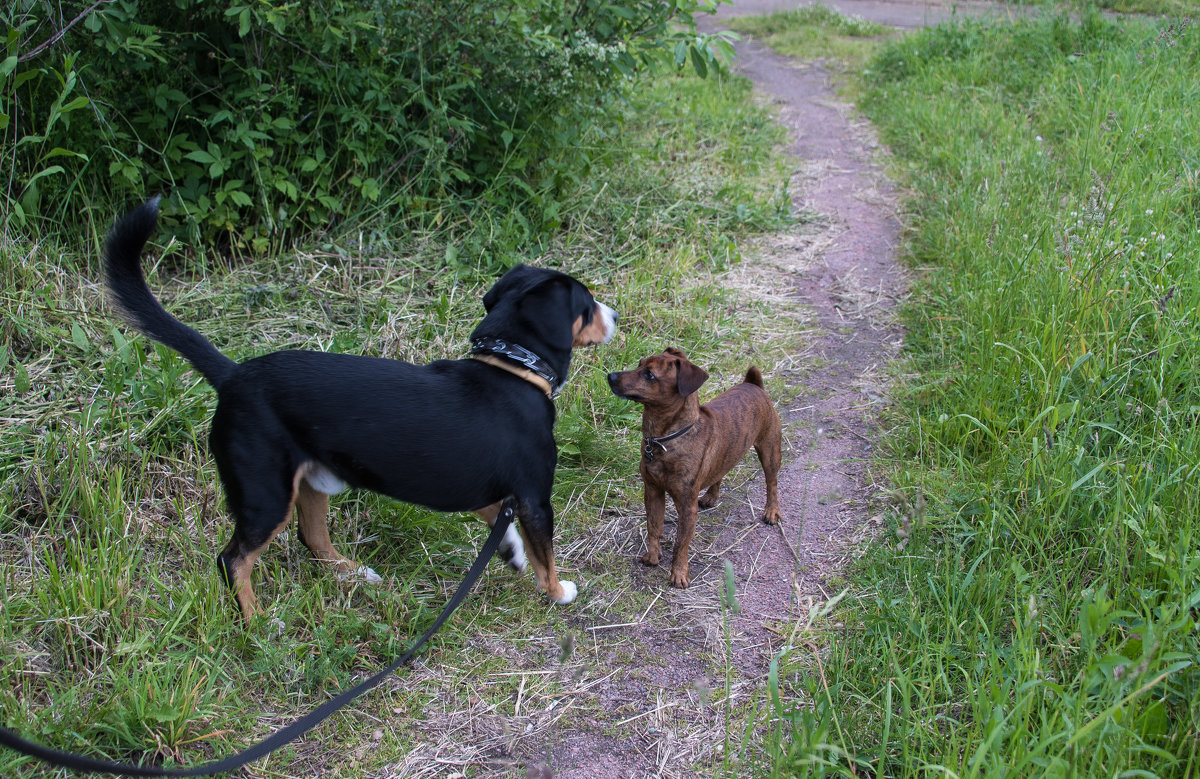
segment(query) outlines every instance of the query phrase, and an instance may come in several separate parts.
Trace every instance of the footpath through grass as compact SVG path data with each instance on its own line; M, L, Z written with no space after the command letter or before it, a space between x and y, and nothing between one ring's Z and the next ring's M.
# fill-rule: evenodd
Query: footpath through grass
M887 44L867 67L864 106L896 157L894 166L909 187L907 252L913 269L913 297L906 307L908 359L885 463L894 484L890 530L852 574L852 590L829 633L831 648L820 675L808 651L785 659L783 671L809 680L814 705L788 713L794 737L780 744L775 764L780 775L849 775L851 763L878 776L1195 776L1200 768L1200 269L1200 30L1188 23L1111 21L1087 13L1080 22L1051 17L995 26L961 20Z
M386 577L380 586L354 586L313 563L289 531L273 542L254 576L269 619L243 630L213 564L231 529L205 442L214 394L176 354L129 333L108 312L98 287L97 247L11 244L0 249L0 721L48 745L111 759L194 764L241 748L299 716L402 651L431 618L465 571L486 530L475 518L440 515L361 493L335 497L331 520L333 541ZM681 345L716 376L737 375L749 353L769 365L779 359L735 311L736 295L717 280L738 258L739 239L786 223L789 202L774 155L782 131L752 101L745 80L670 76L639 89L623 125L590 135L597 172L560 207L565 228L539 246L496 244L506 215L481 213L471 226L398 242L364 231L297 252L232 264L157 246L146 259L150 282L169 310L237 359L292 346L424 361L465 356L468 333L483 313L480 298L503 266L521 260L569 270L621 313L621 336L608 347L577 353L572 380L558 401L560 462L555 494L560 549L596 521L609 498L608 474L633 471L637 409L611 395L602 377L670 344ZM532 575L517 575L496 564L425 654L426 670L382 687L295 746L256 764L258 776L379 775L437 736L439 713L552 696L567 634L564 613L535 592ZM599 562L559 558L560 567L584 589L574 608L588 610L588 587L613 574ZM44 775L24 758L0 751L0 776ZM519 664L539 668L529 685L510 671Z

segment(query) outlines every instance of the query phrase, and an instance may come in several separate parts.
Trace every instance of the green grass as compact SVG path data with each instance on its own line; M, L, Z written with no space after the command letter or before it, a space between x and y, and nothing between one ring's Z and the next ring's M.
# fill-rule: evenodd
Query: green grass
M245 631L217 578L213 560L231 532L205 441L214 395L177 355L121 328L101 302L95 241L87 246L6 243L0 251L0 721L43 743L111 759L197 763L247 746L398 655L439 609L483 540L484 528L472 518L443 516L362 493L336 497L331 514L333 542L383 574L387 583L376 587L347 585L311 561L289 531L274 541L254 576L266 611L285 626L281 635L267 619ZM746 236L788 224L787 173L774 154L782 132L752 100L745 80L669 77L640 88L620 125L592 134L595 174L560 204L564 228L535 245L513 245L508 213L480 212L473 221L398 242L383 225L275 257L228 260L157 246L147 260L150 282L168 309L238 360L285 346L345 351L420 361L463 355L495 267L521 260L562 268L585 280L600 299L620 310L622 334L611 346L576 354L571 383L557 402L560 464L554 497L560 542L585 534L607 505L637 494L630 465L636 461L636 409L610 395L603 376L669 344L681 345L717 377L742 371L747 353L773 363L792 342L755 338L753 324L771 313L758 304L744 304L721 280ZM469 707L477 695L511 701L519 678L490 675L521 657L542 667L542 658L525 654L531 635L553 642L571 633L569 615L535 594L533 580L495 565L424 655L432 671L386 686L355 706L389 727L378 744L358 717L341 717L254 769L262 775L372 775L404 758L423 735L410 727L433 707ZM575 610L589 612L588 590L629 586L601 560L583 560L563 573L585 587ZM23 759L5 750L0 755L3 776L43 775ZM459 651L481 637L502 651L464 663ZM633 598L619 608L645 608Z
M759 39L772 48L787 56L806 61L819 59L831 66L856 70L863 66L874 50L877 39L891 32L890 28L856 17L846 16L818 3L787 11L782 11L760 16L751 15L731 17L727 24L733 29Z
M913 271L913 295L904 312L908 361L881 467L890 474L889 530L850 575L851 597L817 630L829 647L819 673L808 647L781 657L779 679L810 703L777 710L790 732L773 750L776 775L851 775L851 763L878 776L1194 776L1200 769L1200 464L1200 270L1200 29L1166 22L1110 21L1088 13L1076 21L1052 16L993 26L961 20L886 44L866 69L864 108L895 155L895 171L909 187L907 252Z
M1189 17L1195 15L1200 9L1200 3L1195 0L1100 0L1095 3L1095 7L1103 10L1123 13Z

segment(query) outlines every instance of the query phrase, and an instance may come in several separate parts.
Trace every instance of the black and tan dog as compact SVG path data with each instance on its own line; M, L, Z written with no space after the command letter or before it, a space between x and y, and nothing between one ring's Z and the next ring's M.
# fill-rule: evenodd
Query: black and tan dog
M717 504L722 480L753 445L764 471L766 483L766 503L763 521L774 526L781 520L777 494L778 473L781 466L781 424L757 368L750 366L743 382L701 406L696 393L709 374L688 360L682 351L671 346L662 353L641 359L636 369L608 374L607 380L615 395L643 404L643 444L639 470L644 483L644 499L647 518L647 550L641 563L656 566L660 558L666 494L671 496L678 516L671 584L684 589L690 584L688 555L699 508L711 508Z
M615 332L616 312L596 301L584 285L564 273L519 265L506 273L482 299L487 314L472 333L472 359L434 361L424 367L382 358L293 350L274 352L238 364L222 354L201 335L169 315L150 292L140 268L140 253L157 224L158 202L155 198L123 217L108 234L103 266L112 300L134 327L182 354L219 394L209 442L236 526L230 541L218 557L218 567L247 621L260 610L251 585L251 569L273 537L286 527L295 509L301 539L317 559L332 564L340 572L378 582L377 574L334 550L327 529L328 496L351 485L442 511L475 511L492 525L504 499L515 498L519 522L540 588L561 605L575 599L576 585L558 579L554 565L551 490L557 455L553 432L555 413L552 397L567 378L572 348L609 341ZM521 538L511 527L500 551L513 567L524 569L525 559Z

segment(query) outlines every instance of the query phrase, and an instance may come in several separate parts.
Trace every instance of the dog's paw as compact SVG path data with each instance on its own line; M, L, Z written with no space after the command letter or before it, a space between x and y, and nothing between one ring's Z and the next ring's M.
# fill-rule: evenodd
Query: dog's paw
M719 503L719 499L710 497L706 495L699 498L697 502L698 510L708 510L716 507Z
M684 568L683 570L673 569L670 578L670 582L672 586L681 589L687 589L690 583L690 575L688 569Z
M566 580L560 580L561 592L561 597L552 597L552 600L559 605L564 605L572 602L576 597L578 593L578 589L573 582Z
M660 552L652 550L647 552L640 558L640 562L644 565L649 566L654 566L658 565L660 558Z
M499 548L499 553L510 567L519 572L523 572L527 566L527 560L521 536L515 527L510 524L506 530L504 539Z
M342 581L355 581L370 584L377 584L382 582L383 578L368 566L360 565L352 571L338 573L338 578Z
M782 519L781 513L776 508L775 510L766 512L763 517L763 522L768 525L777 525Z

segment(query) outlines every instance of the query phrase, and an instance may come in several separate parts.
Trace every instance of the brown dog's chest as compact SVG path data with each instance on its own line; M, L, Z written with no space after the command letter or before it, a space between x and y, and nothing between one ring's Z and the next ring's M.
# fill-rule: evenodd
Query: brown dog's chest
M698 425L682 437L660 446L643 442L643 450L639 468L642 479L662 488L684 484L691 485L700 474L708 444L708 430ZM652 455L647 454L646 449L653 451Z

